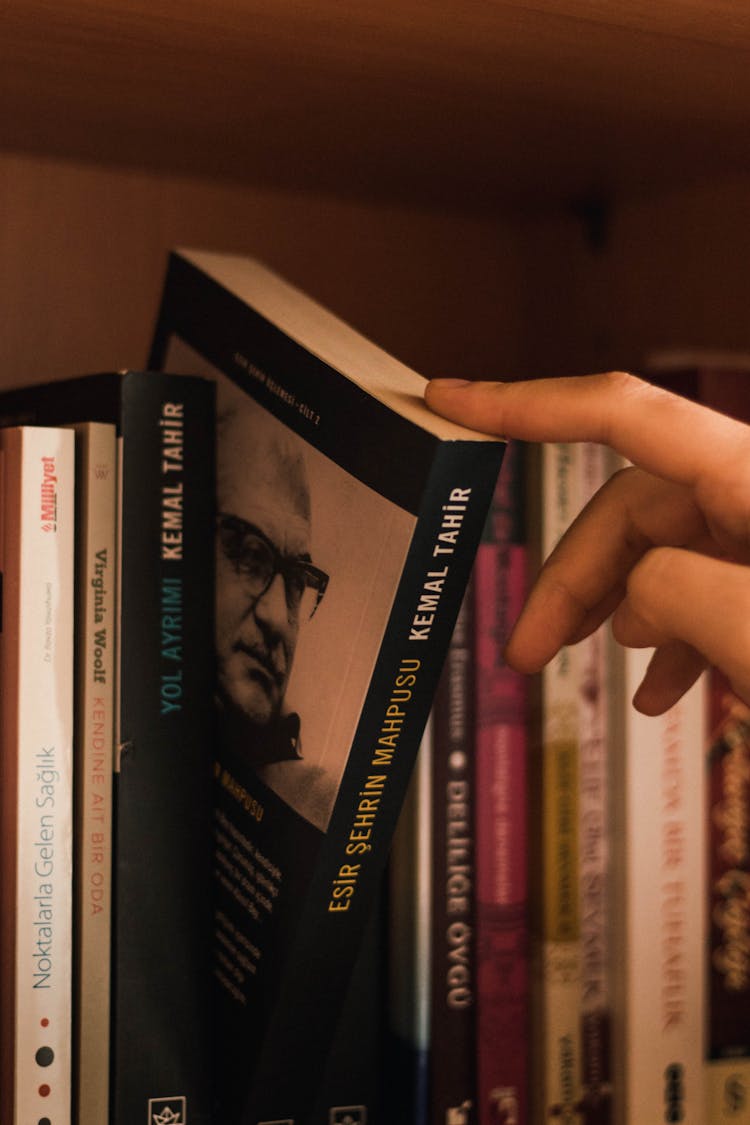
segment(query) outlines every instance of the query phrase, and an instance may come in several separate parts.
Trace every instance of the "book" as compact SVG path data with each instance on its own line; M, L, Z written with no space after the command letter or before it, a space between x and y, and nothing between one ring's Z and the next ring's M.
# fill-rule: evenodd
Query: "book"
M110 997L111 981L113 784L117 624L116 613L117 432L112 424L82 423L75 427L76 491L76 553L74 676L75 700L74 743L74 787L73 1064L73 1120L76 1125L98 1125L107 1120L109 1105Z
M444 1125L445 1121L474 1122L476 1107L476 995L474 807L474 680L473 575L455 623L419 756L394 836L389 865L390 879L389 917L390 931L390 1032L388 1121L412 1125Z
M504 443L439 420L423 406L423 380L258 263L234 256L184 250L170 258L150 363L159 369L204 371L217 381L217 505L219 516L216 649L219 732L217 763L216 935L222 1115L245 1124L278 1120L306 1121L381 874L502 458Z
M73 681L74 443L71 431L22 426L0 433L0 551L3 581L0 644L0 689L2 696L0 739L0 865L2 872L2 906L0 910L0 965L2 997L0 1008L0 1118L8 1125L26 1125L29 1121L69 1125L71 1092L73 752Z
M469 586L457 618L434 703L433 713L431 869L429 875L432 887L431 952L429 1101L432 1125L474 1125L476 1118L476 1035L477 983L475 806L476 798L475 719L475 660L476 574L480 549Z
M532 1121L553 1120L575 1125L581 1122L582 1064L581 1017L581 943L579 849L579 807L580 773L578 669L572 646L564 646L536 679L532 707L531 816L538 829L531 835L532 1001ZM546 559L580 509L580 474L576 466L577 448L569 443L553 443L531 450L529 494L530 527L538 529L530 538L531 550Z
M0 424L22 421L59 425L87 421L115 424L118 433L120 472L118 487L119 559L118 605L119 633L114 811L114 848L110 1102L110 1125L167 1120L173 1125L208 1125L212 1114L213 1031L210 983L211 847L211 769L213 669L212 652L214 389L209 381L146 372L106 373L21 388L0 394Z
M636 712L629 702L647 667L651 654L647 649L618 649L613 659L619 670L613 678L611 725L613 773L613 959L617 969L613 979L613 1048L618 1072L614 1088L615 1122L632 1125L651 1120L680 1121L687 1125L706 1125L704 1054L706 1002L705 969L706 909L705 814L705 683L703 678L673 707L661 716L648 717Z
M707 762L708 807L707 832L708 896L708 1004L706 1053L707 1057L707 1124L716 1125L728 1120L745 1125L750 1121L750 912L748 908L748 889L750 885L750 709L731 689L727 679L713 668L709 675L709 731Z
M750 868L750 837L748 833L748 801L747 756L750 751L750 712L717 669L708 671L709 721L707 768L706 860L708 871L708 896L706 1072L707 1095L706 1120L709 1125L718 1125L728 1120L744 1125L750 1121L750 980L747 951L750 940L750 914L747 909L746 885ZM661 385L746 423L750 422L747 381L750 370L750 353L689 348L656 352L647 359L647 374Z
M503 646L525 600L527 549L525 522L525 447L519 443L510 442L475 565L476 732L475 749L477 914L477 1093L479 1125L494 1125L499 1120L528 1124L530 1005L527 767L528 725L526 678L509 668L503 658Z
M384 1104L386 1092L383 1075L388 1074L386 1061L387 925L387 893L382 888L366 928L353 970L350 983L323 1073L314 1108L310 1116L311 1125L347 1125L347 1121L363 1121L370 1125L385 1125L391 1121Z
M387 1120L394 1125L430 1125L432 1096L431 1075L437 1045L431 1032L432 1006L431 978L434 937L432 930L432 898L437 889L432 880L434 718L430 716L421 741L418 757L395 830L388 865L388 1031L387 1072L389 1076L386 1109Z
M611 987L612 964L610 934L611 879L610 746L608 726L609 670L607 626L603 625L575 646L573 657L577 667L579 748L579 871L581 950L581 1115L585 1125L607 1125L612 1119L613 1075L611 1041L612 998ZM606 446L583 441L576 449L576 460L580 477L579 501L583 508L610 477L610 460Z

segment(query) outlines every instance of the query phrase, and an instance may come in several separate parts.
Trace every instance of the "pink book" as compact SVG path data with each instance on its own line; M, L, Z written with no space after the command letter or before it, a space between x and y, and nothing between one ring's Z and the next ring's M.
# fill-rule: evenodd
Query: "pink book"
M477 1030L479 1125L496 1125L500 1122L522 1125L528 1121L527 1098L529 1050L528 1013L529 1003L526 763L527 752L525 679L507 667L502 658L502 648L522 604L526 579L526 550L523 526L523 447L513 443L508 448L475 566L477 694L476 711Z

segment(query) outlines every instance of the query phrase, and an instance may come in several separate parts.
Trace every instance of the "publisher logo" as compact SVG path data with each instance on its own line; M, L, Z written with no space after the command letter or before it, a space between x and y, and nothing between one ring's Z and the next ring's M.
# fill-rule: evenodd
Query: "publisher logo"
M468 1125L470 1112L473 1103L470 1101L464 1101L461 1106L449 1107L446 1111L446 1125Z
M338 1107L330 1109L329 1120L329 1125L366 1125L367 1119L367 1111L365 1106L351 1106L349 1107Z
M148 1125L187 1125L186 1106L186 1098L182 1096L149 1099L148 1106Z
M685 1097L684 1080L684 1069L681 1064L675 1063L667 1067L664 1073L665 1081L665 1103L664 1122L670 1125L675 1125L683 1120L685 1107L684 1102Z
M54 457L44 456L41 460L42 478L40 488L40 511L41 527L44 532L55 532L57 528L57 487L58 479L56 473L56 462Z
M736 1116L745 1110L747 1103L747 1091L741 1075L736 1073L729 1076L726 1080L724 1086L724 1112L725 1116L730 1117Z

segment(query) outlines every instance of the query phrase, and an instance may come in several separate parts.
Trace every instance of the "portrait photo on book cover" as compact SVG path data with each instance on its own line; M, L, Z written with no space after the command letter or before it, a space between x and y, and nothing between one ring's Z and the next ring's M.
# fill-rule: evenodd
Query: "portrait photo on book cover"
M414 528L415 517L357 480L259 404L247 392L194 354L200 363L192 368L215 379L217 386L216 639L218 713L221 740L237 762L245 763L289 806L321 831L327 828ZM179 342L179 369L186 370L187 348Z

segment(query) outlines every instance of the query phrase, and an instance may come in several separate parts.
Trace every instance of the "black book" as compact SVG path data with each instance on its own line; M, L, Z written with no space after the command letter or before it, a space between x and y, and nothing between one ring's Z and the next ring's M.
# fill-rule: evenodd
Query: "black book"
M386 856L501 463L503 442L462 429L432 415L423 404L424 381L259 264L239 257L185 252L170 259L150 365L158 369L199 371L217 381L217 693L220 727L216 771L216 976L218 987L220 1120L248 1124L309 1121L362 938L377 895ZM364 1109L341 1120L365 1121Z
M430 1122L434 1125L473 1125L479 1118L476 1110L477 1078L477 991L475 819L475 695L476 677L475 642L475 589L473 579L458 617L436 697L434 710L433 803L431 850L433 891L431 906L430 1092Z
M114 781L113 951L111 1125L167 1120L173 1125L206 1125L210 1122L213 1036L209 980L211 894L210 857L212 699L214 386L206 380L139 372L97 374L0 393L0 423L67 424L89 420L116 424L119 442L119 726Z

